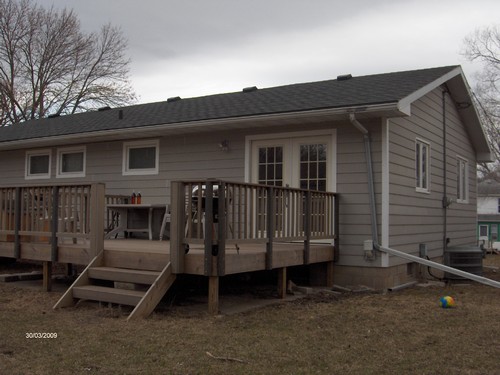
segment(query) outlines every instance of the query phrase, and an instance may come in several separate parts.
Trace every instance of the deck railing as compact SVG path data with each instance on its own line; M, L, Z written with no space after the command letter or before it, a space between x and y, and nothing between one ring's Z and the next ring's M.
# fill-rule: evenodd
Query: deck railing
M52 261L57 261L57 247L59 242L64 239L70 239L75 243L80 240L86 240L90 242L90 250L97 253L103 246L103 239L104 217L102 210L104 206L104 184L68 184L66 185L0 187L0 239L14 243L14 250L16 259L20 257L21 242L47 242L51 244L52 250L51 255Z
M335 193L323 192L283 187L221 181L208 180L204 181L176 182L172 183L172 203L171 256L174 272L182 272L183 267L184 251L192 244L204 244L205 252L205 274L209 276L214 272L212 265L213 257L217 258L217 275L224 275L224 262L226 246L257 242L266 243L266 261L268 269L272 267L273 249L273 242L304 241L304 265L309 263L310 246L312 240L327 240L338 241L338 198Z

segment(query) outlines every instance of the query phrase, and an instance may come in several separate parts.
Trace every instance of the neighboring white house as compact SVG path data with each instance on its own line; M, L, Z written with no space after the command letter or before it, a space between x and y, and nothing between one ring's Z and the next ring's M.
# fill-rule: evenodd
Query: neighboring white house
M493 246L493 244L499 242L500 220L500 182L492 180L487 180L478 184L478 196L477 200L478 216L478 237L479 241L486 241L489 246ZM496 244L497 249L500 244Z

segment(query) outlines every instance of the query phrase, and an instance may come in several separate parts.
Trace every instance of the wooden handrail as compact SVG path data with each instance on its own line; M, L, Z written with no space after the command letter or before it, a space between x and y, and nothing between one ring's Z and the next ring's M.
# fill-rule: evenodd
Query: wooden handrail
M338 196L334 193L265 185L214 180L172 182L172 224L177 223L176 229L171 234L171 240L174 245L171 256L174 273L182 272L183 267L184 251L191 244L203 244L205 257L204 261L205 275L224 275L224 261L226 245L261 242L266 244L266 268L272 268L273 260L273 242L304 241L304 264L308 264L310 244L314 240L335 240L338 246ZM212 261L215 255L218 261L215 266ZM213 231L216 223L218 230Z
M73 238L74 243L79 239L91 240L91 251L98 252L102 247L100 238L104 227L104 184L72 184L5 187L0 187L0 234L14 236L15 257L20 258L21 241L38 241L42 238L51 243L51 261L57 261L58 256L57 251L59 238Z

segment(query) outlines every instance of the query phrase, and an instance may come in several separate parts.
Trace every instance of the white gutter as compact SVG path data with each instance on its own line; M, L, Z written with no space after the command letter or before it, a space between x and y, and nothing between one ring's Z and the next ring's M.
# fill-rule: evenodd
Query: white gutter
M435 262L380 245L378 240L377 214L376 210L374 184L371 151L371 143L368 130L357 120L354 113L350 113L349 116L350 123L363 134L365 146L365 157L367 165L369 193L372 233L372 241L365 241L365 256L369 260L374 260L376 255L373 250L379 251L421 264L465 278L500 289L500 282L499 282L470 273Z
M5 150L21 148L38 147L51 143L60 142L58 143L99 141L103 138L116 139L121 139L133 136L135 134L139 132L142 138L157 136L159 132L170 132L178 134L182 131L187 132L192 132L200 130L208 130L212 127L224 127L224 129L241 124L254 123L265 120L295 120L315 116L343 116L349 112L366 114L382 112L390 112L394 117L407 115L398 108L398 103L393 103L387 103L354 107L333 108L258 115L192 121L173 123L164 123L88 132L43 137L20 140L16 140L0 142L0 150ZM123 116L127 116L126 109Z

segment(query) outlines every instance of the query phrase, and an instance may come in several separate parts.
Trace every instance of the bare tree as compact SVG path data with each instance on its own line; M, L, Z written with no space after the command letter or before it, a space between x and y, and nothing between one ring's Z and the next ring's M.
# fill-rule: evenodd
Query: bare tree
M79 20L73 12L65 9L61 11L41 8L29 0L0 0L0 127L55 114L69 114L105 106L117 106L132 103L136 97L129 80L129 60L124 55L127 48L127 43L119 29L109 25L103 26L99 32L86 34L81 31Z
M463 55L471 61L476 61L482 63L482 70L475 75L476 83L474 89L474 96L477 103L490 144L495 159L494 163L480 165L479 170L483 177L500 177L500 31L498 26L489 26L476 31L465 38Z

